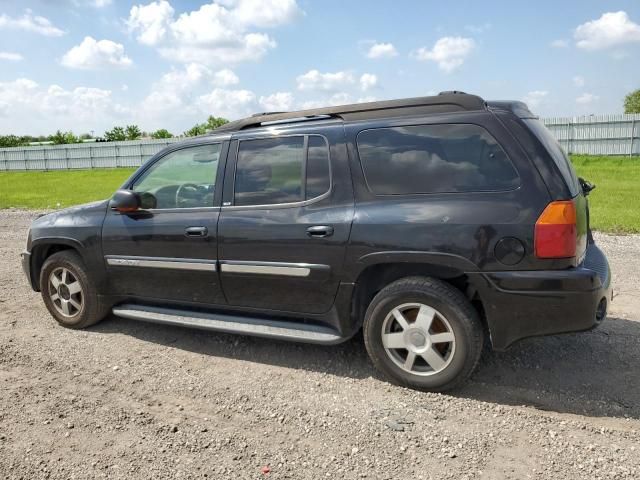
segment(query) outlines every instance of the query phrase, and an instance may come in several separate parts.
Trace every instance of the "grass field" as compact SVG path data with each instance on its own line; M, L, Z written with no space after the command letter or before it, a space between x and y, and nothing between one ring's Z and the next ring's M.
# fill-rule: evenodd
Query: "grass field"
M133 171L133 169L97 169L95 170L43 172L0 172L0 208L54 209L110 197L113 193ZM579 175L594 183L598 187L590 194L591 225L596 230L619 233L640 233L640 194L638 190L640 183L640 157L613 157L573 156L572 160Z
M109 198L131 174L135 169L123 168L116 169L104 169L69 171L29 172L0 172L0 208L56 209L101 199Z

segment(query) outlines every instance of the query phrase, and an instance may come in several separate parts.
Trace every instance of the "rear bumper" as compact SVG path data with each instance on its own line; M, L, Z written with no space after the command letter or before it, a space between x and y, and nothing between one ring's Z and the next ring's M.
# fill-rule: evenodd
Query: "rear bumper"
M528 337L588 330L595 327L606 317L606 313L612 298L611 275L608 262L602 251L594 244L589 244L584 261L579 267L564 270L542 271L498 272L482 274L476 277L479 293L483 303L494 349L501 350L506 348L517 340Z

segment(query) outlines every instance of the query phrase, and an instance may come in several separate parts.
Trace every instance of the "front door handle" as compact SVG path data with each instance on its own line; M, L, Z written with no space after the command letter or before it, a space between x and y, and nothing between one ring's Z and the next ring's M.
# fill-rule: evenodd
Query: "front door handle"
M202 226L195 226L191 227L187 227L185 230L185 235L189 237L206 237L208 233L208 229L206 227Z
M332 226L322 225L317 226L312 226L307 229L307 235L314 238L320 238L332 236L334 232L334 228Z

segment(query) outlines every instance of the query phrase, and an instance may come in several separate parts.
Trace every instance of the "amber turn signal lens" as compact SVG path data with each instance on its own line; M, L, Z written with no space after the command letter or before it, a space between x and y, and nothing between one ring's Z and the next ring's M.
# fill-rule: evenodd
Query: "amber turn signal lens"
M535 253L538 258L566 258L575 256L577 245L576 208L573 201L557 201L549 203L536 222L535 228L534 243Z

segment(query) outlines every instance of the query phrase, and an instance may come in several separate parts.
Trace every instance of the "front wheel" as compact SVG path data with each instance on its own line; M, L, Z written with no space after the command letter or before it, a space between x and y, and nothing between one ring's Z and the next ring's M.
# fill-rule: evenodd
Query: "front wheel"
M104 305L97 293L93 282L89 276L82 260L76 252L69 250L65 250L51 255L45 262L42 268L40 276L40 284L42 297L47 308L56 321L62 326L75 329L85 328L102 320L108 313L108 306Z
M477 366L483 347L483 330L477 312L461 292L448 284L436 279L424 277L411 277L399 280L387 286L376 295L367 309L364 324L364 338L368 353L377 368L399 384L431 391L444 391L454 388L467 379Z

